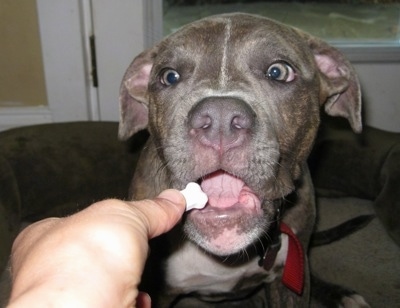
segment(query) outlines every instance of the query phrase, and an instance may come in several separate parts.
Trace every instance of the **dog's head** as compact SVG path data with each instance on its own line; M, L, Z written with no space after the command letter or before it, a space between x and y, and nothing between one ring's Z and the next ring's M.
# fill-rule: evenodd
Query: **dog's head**
M353 69L341 53L324 42L303 32L265 18L246 14L228 14L207 18L190 24L168 37L157 45L136 57L128 69L122 83L120 99L121 107L120 138L125 139L141 129L148 128L153 142L165 167L172 187L182 189L189 181L199 182L210 199L206 209L191 211L185 222L185 229L192 240L210 252L219 255L227 255L239 251L256 240L268 227L276 212L270 202L284 197L294 189L294 182L299 176L313 143L320 120L320 109L323 104L328 114L346 117L355 131L361 131L360 113L361 109L359 85Z

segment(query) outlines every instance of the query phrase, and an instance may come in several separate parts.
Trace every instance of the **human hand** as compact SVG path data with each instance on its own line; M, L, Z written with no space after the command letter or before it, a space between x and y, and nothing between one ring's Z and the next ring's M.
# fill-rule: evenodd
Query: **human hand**
M170 230L181 218L185 210L185 199L177 190L166 190L153 200L147 200L127 202L113 199L97 202L84 210L66 218L49 218L30 225L18 236L13 246L11 264L13 285L9 307L43 307L47 306L68 307L150 307L149 297L139 296L138 287L148 253L148 240Z

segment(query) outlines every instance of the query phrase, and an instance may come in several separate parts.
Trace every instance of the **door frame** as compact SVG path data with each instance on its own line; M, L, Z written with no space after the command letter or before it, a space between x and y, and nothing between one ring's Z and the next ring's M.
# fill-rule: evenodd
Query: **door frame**
M47 98L47 104L35 107L1 107L0 112L0 129L42 123L87 120L96 119L96 111L92 102L96 101L90 80L87 42L83 39L92 30L87 21L88 8L89 0L78 0L58 1L36 0L42 51Z
M107 121L119 121L119 104L118 100L120 84L124 73L134 57L163 37L162 16L162 0L118 0L118 6L115 1L103 0L91 0L92 10L93 27L95 31L96 60L97 64L98 80L99 85L98 89L99 119Z

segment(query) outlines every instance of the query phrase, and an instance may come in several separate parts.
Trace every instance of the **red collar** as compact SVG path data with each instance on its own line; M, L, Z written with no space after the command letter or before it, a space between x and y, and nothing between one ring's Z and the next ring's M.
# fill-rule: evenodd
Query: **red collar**
M288 235L288 251L285 265L282 278L282 281L285 286L300 296L302 294L304 286L304 255L303 248L299 240L292 230L288 227L285 223L281 222L280 227L281 232Z
M281 246L280 239L280 233L285 233L288 237L288 251L282 278L282 283L288 288L300 296L303 292L304 284L304 254L302 246L296 235L294 233L285 223L281 222L280 225L279 230L276 228L274 239L272 244L268 248L263 257L261 264L268 272L274 264L276 256Z

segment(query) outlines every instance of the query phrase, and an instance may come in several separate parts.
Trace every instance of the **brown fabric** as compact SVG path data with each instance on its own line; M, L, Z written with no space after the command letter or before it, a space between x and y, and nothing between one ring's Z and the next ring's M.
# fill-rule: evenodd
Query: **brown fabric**
M353 134L349 129L334 126L332 121L325 121L329 123L322 127L320 135L310 160L312 175L317 194L328 197L339 196L350 196L373 200L376 213L391 237L400 245L400 226L398 219L400 212L400 134L388 132L369 127L365 127L361 135Z
M107 198L127 198L129 183L133 174L139 151L143 142L137 138L125 143L120 142L117 137L118 123L110 122L74 122L67 123L38 125L18 128L5 131L0 133L0 245L0 270L4 265L8 257L11 243L18 230L20 221L32 221L51 216L63 216L77 211L95 201Z
M21 211L19 194L16 180L12 168L5 158L0 155L0 272L7 261L13 238L15 237L20 223L20 215Z

